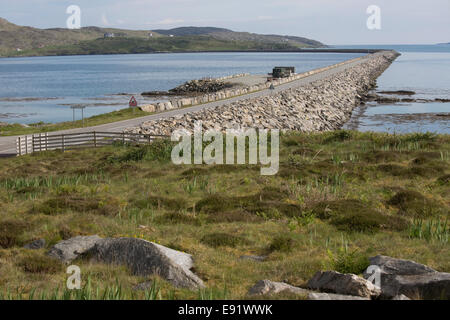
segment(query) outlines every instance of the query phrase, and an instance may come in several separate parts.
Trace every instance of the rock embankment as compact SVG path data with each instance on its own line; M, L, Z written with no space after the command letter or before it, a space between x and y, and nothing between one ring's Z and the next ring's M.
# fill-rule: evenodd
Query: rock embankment
M353 109L363 101L370 90L374 88L377 79L399 54L390 50L370 55L360 63L348 68L343 71L301 87L289 89L273 95L244 100L233 103L169 118L143 123L140 127L129 129L130 132L149 134L171 134L174 130L184 128L192 131L195 120L202 120L204 129L214 129L223 131L230 128L249 128L295 130L307 132L333 130L340 128L350 117Z
M169 90L170 93L180 95L190 94L203 93L212 93L227 89L233 87L233 85L224 81L220 80L212 79L204 79L200 80L192 80L185 83L173 89Z
M227 80L248 76L248 73L242 73L244 74L239 74L221 77L219 78L206 78L198 80L191 80L184 83L168 91L150 91L141 93L142 96L196 96L204 94L216 93L217 92L222 91L233 88L235 85L231 83L227 82ZM161 105L154 105L154 108L158 111L162 111L166 109ZM177 106L179 107L177 101L171 101L172 107ZM195 101L191 101L187 104L193 104ZM212 98L209 96L208 100ZM143 108L147 107L148 110L148 105Z

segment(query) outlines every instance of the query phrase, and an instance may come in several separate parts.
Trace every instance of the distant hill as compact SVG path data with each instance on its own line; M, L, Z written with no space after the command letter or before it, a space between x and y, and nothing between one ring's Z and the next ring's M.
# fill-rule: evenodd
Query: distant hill
M262 50L266 51L275 50L294 50L299 48L326 47L321 42L305 38L292 36L268 35L262 35L244 32L235 32L227 29L210 27L184 27L166 30L130 30L94 27L84 27L80 29L71 29L59 28L41 29L16 25L0 17L0 56L26 56L49 55L94 54L138 53L165 52L219 51L235 50L254 51Z
M302 37L275 35L266 35L244 32L237 32L227 29L211 27L182 27L167 30L159 29L153 31L163 35L184 36L207 35L219 40L234 41L249 41L275 43L288 43L300 47L326 47L321 42Z
M220 32L234 32L232 31L227 29L211 27L194 27L192 26L188 27L181 27L170 29L157 29L153 31L167 36L173 35L176 36L182 36L203 35L210 34Z
M109 28L89 27L78 29L53 28L49 29L41 29L30 27L18 26L4 19L0 18L0 55L21 55L20 52L39 49L51 46L72 45L82 41L94 40L99 38L103 38L105 33L117 33L122 34L127 37L147 38L150 31L143 31L125 30ZM157 37L161 35L154 34L153 36Z

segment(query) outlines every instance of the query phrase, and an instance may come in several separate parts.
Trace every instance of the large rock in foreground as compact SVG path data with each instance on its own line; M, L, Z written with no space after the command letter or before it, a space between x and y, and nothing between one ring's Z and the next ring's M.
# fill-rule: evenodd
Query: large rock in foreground
M322 293L312 292L308 294L308 300L369 300L371 299L367 298L356 296L343 295L328 293Z
M284 283L267 280L260 280L249 290L248 295L271 295L278 294L283 292L293 294L306 295L311 292L308 290L292 286L288 284Z
M334 293L338 294L356 296L368 298L376 298L381 294L381 290L370 282L353 274L344 274L334 271L319 271L314 276L307 284L308 288L330 293Z
M437 272L437 271L425 265L412 261L393 258L386 256L379 255L369 259L370 265L375 265L379 267L382 274L410 275L415 275L426 274L432 272ZM367 273L367 269L363 274L366 279L372 274Z
M195 289L204 287L203 281L190 270L193 268L193 260L191 255L168 248L146 240L130 238L119 238L115 239L109 238L97 242L86 254L94 261L113 264L125 265L131 270L134 275L145 276L156 274L165 279L177 287Z
M356 296L334 294L314 292L309 290L297 287L284 283L280 282L276 282L268 280L260 280L249 290L248 295L252 296L259 295L264 295L269 296L277 294L284 293L299 295L303 296L309 300L370 300L369 298L365 298Z
M62 241L53 246L49 251L48 254L50 256L58 259L65 263L69 263L93 247L98 241L103 240L99 236L95 235L91 236L79 236Z
M382 296L388 298L397 296L402 294L412 299L450 299L450 273L439 272L425 265L412 261L393 258L385 256L378 256L370 258L370 264L378 266L380 274ZM372 275L366 270L363 275L366 279Z

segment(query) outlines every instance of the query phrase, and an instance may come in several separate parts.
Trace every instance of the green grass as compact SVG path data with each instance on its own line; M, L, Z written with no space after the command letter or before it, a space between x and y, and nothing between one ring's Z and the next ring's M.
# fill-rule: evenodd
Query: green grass
M130 108L126 108L120 110L85 118L83 124L82 120L64 122L52 124L48 123L42 123L30 124L29 127L24 127L18 124L13 124L0 127L0 136L5 136L22 135L57 131L77 128L88 127L136 118L149 115L150 114L137 108L132 109Z
M342 246L334 252L328 249L329 263L324 266L328 269L334 270L341 273L350 273L359 275L363 273L367 268L370 264L369 259L366 255L359 252L358 249L349 250L348 245L344 240Z
M150 39L144 39L136 37L121 37L80 41L74 44L54 45L50 45L43 48L23 50L22 52L12 51L8 53L11 56L33 56L76 55L115 54L134 54L145 53L168 52L185 52L208 51L223 51L240 50L244 51L267 50L291 50L310 46L306 44L277 43L256 41L239 41L214 39L214 37L205 35L199 36L167 37L158 37Z
M448 243L450 232L450 228L447 218L445 221L440 219L433 219L426 221L421 219L417 219L412 222L409 230L411 239L412 238L424 239L428 241L439 241L443 243Z
M293 285L302 286L319 270L332 269L342 272L361 273L367 264L367 258L379 254L417 261L443 272L450 272L448 233L450 208L449 164L450 136L423 134L398 135L339 131L316 134L288 133L281 136L280 171L276 176L261 176L257 165L207 165L175 166L170 161L171 142L165 141L148 146L117 145L101 148L62 152L51 151L0 161L0 299L247 299L247 290L259 280L286 281ZM91 263L82 259L75 261L82 271L82 290L69 291L64 288L68 275L59 263L46 257L45 252L58 241L79 235L94 235L105 237L138 237L192 254L195 260L195 273L204 280L207 288L199 291L179 290L158 277L136 278L124 267ZM31 251L23 248L24 244L42 238L46 240L47 248ZM134 286L147 280L157 284L145 291L133 290ZM267 260L260 262L238 259L243 255L265 255Z

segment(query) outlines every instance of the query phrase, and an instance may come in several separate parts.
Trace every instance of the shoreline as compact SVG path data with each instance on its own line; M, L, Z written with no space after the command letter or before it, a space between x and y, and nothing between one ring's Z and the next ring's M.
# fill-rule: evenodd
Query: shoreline
M326 131L340 129L350 118L354 109L366 99L369 91L375 87L377 78L383 73L400 54L394 51L384 51L362 57L345 68L322 79L303 85L288 88L266 96L247 99L237 102L169 118L146 122L135 128L129 128L128 132L148 134L161 134L168 135L175 130L182 129L192 130L194 121L202 121L205 129L219 129L224 130L233 128L254 127L269 129L294 130L308 132Z
M98 131L119 132L139 126L146 121L163 121L168 118L174 117L182 117L189 113L194 113L205 109L218 107L231 104L254 97L264 97L273 93L270 89L265 89L255 93L248 93L242 96L225 99L220 101L210 102L200 105L175 109L162 112L145 115L137 117L128 117L128 119L117 120L114 122L108 121L88 127L80 127L62 128L58 130L52 130L54 134L77 133L91 131ZM344 64L332 69L307 76L289 83L282 84L277 87L275 91L283 90L305 86L309 86L313 82L323 79L330 75L344 71L351 66ZM29 131L17 133L12 132L8 136L0 137L0 153L6 153L11 154L16 150L15 145L15 139L20 135L46 132L46 129L42 130ZM359 60L349 63L352 65L360 64L363 60ZM143 115L143 112L139 110Z
M386 49L337 49L329 48L331 49L319 48L316 49L312 48L307 49L279 50L229 50L207 51L202 50L198 51L172 51L168 52L164 51L155 52L137 53L113 53L109 54L105 53L99 54L77 54L55 55L37 55L9 56L1 56L0 54L0 59L7 58L21 58L44 57L62 57L85 56L96 56L127 55L133 55L156 54L178 54L201 53L366 53L370 54L383 51L386 51Z

